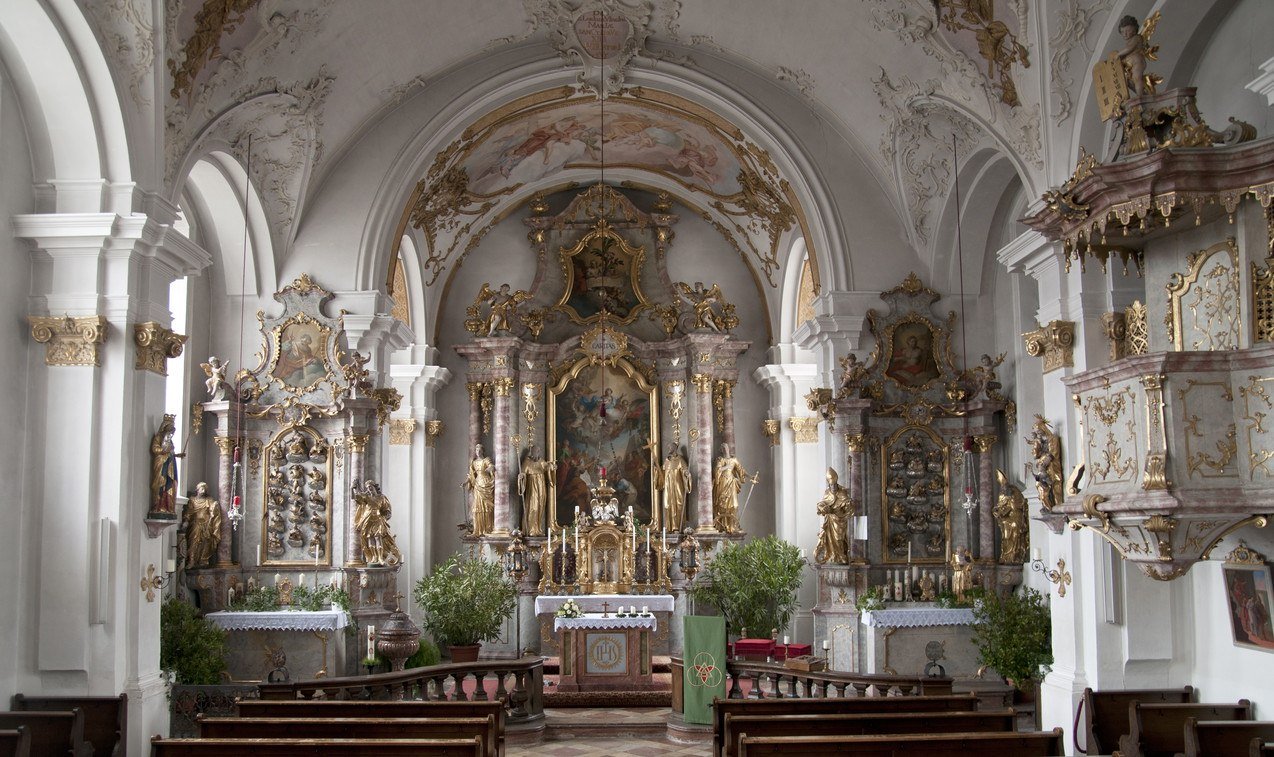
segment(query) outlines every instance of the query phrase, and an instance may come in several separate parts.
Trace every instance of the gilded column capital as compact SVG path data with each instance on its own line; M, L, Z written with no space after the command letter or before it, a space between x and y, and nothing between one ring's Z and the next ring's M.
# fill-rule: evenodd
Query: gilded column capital
M844 438L848 451L852 453L857 453L862 451L866 448L867 438L865 433L846 433Z
M699 393L707 393L711 391L713 383L713 379L710 375L697 373L693 375L691 379L696 389Z
M812 417L793 417L788 419L788 423L794 434L796 443L801 444L817 443L818 435L817 431L820 420L818 417L810 416Z
M992 450L998 440L998 436L994 434L984 434L980 435L975 435L973 439L975 450L979 453L986 453Z
M501 377L495 379L493 383L494 391L497 396L509 396L512 390L514 383L513 377Z
M1101 313L1102 330L1110 343L1109 356L1112 361L1119 360L1126 356L1127 322L1125 313L1120 311Z
M1073 350L1075 338L1075 323L1071 321L1055 320L1037 329L1023 334L1027 353L1034 357L1044 357L1043 373L1048 373L1059 368L1073 366Z
M715 384L717 392L725 399L732 399L733 390L737 383L737 380L731 379L716 379Z
M411 418L395 418L390 420L389 433L389 444L399 446L411 444L412 436L417 426L416 420Z
M233 451L236 443L235 439L231 437L215 436L214 441L221 456L226 457L233 455Z
M351 453L356 454L361 454L365 452L366 447L369 437L367 434L353 434L348 437L349 444Z
M180 357L188 337L174 332L166 328L157 322L134 323L134 342L136 346L135 369L148 371L163 376L167 376L167 359Z
M781 430L780 421L776 419L762 419L762 434L767 437L771 446L778 446L780 443L780 434Z
M435 448L436 440L444 434L445 430L445 426L444 421L435 419L426 421L425 425L426 441L426 446L430 448Z
M100 348L106 337L106 318L102 316L68 317L30 316L31 335L36 342L46 345L45 364L51 366L100 366Z
M469 396L471 402L479 402L487 386L486 382L478 382L468 382L466 386Z

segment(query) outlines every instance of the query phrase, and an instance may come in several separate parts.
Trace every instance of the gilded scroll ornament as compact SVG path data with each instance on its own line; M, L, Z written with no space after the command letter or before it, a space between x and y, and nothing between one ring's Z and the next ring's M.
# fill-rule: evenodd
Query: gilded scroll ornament
M762 419L762 432L764 436L768 438L771 446L779 446L781 439L781 428L780 421L776 419Z
M1140 300L1135 300L1124 311L1126 330L1124 351L1127 356L1144 355L1149 351L1149 334L1147 308Z
M996 470L1000 491L993 513L1000 528L1001 535L999 559L1000 564L1021 564L1026 562L1029 543L1028 512L1027 505L1021 489L1010 482L1002 471Z
M1238 545L1224 558L1224 562L1228 564L1253 565L1261 566L1265 564L1265 559L1264 555L1249 548L1244 541L1240 541Z
M1265 259L1265 267L1260 269L1255 261L1251 262L1252 296L1253 344L1274 342L1274 250L1271 250L1271 256ZM1269 218L1274 219L1274 203L1266 210ZM1271 236L1271 245L1274 245L1274 220L1272 220L1270 232Z
M796 444L810 444L817 443L818 439L818 427L820 420L818 417L810 416L812 417L792 417L788 419L789 426L793 431Z
M51 366L100 366L100 348L106 337L106 318L102 316L70 317L52 317L30 316L29 320L33 341L46 345L45 364Z
M968 31L975 35L978 51L986 65L986 76L989 84L1004 104L1015 108L1021 104L1012 75L1013 64L1019 64L1024 68L1030 68L1029 52L1004 21L995 17L996 3L973 0L945 0L935 4L940 22L952 33Z
M681 437L681 420L684 409L685 381L680 380L664 381L664 393L669 414L672 421L672 440L679 442Z
M1187 256L1187 274L1173 274L1166 286L1169 296L1168 333L1175 350L1229 350L1238 348L1241 329L1239 306L1239 269L1237 243L1233 236L1222 242ZM1187 307L1191 315L1187 322L1184 312Z
M175 333L156 322L134 323L134 342L136 346L135 361L135 369L148 371L167 377L167 359L179 357L188 338L187 336Z
M525 383L521 385L521 394L523 401L523 416L528 424L532 424L539 416L539 408L540 402L543 396L543 385L536 383Z
M713 380L712 376L705 374L694 374L691 379L696 391L702 394L707 394L711 391L713 384Z
M1197 473L1204 477L1231 477L1237 474L1237 470L1226 471L1234 462L1238 452L1237 425L1232 423L1215 430L1212 423L1205 424L1205 430L1199 429L1204 420L1199 414L1198 402L1205 402L1204 416L1212 415L1211 411L1221 402L1233 403L1234 395L1228 381L1201 381L1186 378L1186 387L1177 390L1177 397L1181 407L1182 431L1185 458L1189 478L1193 479ZM1208 441L1213 443L1214 455L1205 447ZM1192 400L1195 408L1191 408Z
M849 560L848 537L848 519L854 514L855 506L846 488L838 483L838 475L834 469L829 467L826 474L827 486L824 496L816 505L816 512L823 518L819 538L814 553L815 562L821 564L829 563L837 565L847 564Z
M1274 377L1250 375L1246 384L1239 387L1239 393L1244 402L1244 413L1240 418L1247 422L1245 429L1249 454L1249 475L1255 480L1258 471L1268 478L1274 475L1269 462L1274 459L1274 443L1271 443L1271 430L1265 426L1266 419L1274 415L1274 399L1269 388L1269 383L1274 381Z
M1167 477L1167 444L1165 433L1163 385L1167 378L1166 374L1148 374L1141 377L1140 381L1145 389L1145 394L1147 425L1146 433L1147 453L1142 484L1142 489L1147 491L1168 490L1173 484Z
M1127 333L1126 316L1124 312L1115 311L1101 314L1102 331L1109 342L1109 358L1112 362L1126 357L1126 345Z
M1051 511L1060 506L1064 498L1064 479L1061 440L1053 431L1051 425L1042 415L1037 414L1032 430L1026 441L1032 456L1031 471L1036 483L1042 507L1047 511Z
M391 419L389 429L389 445L403 446L410 445L412 437L417 426L416 420L411 418L398 418Z
M823 387L814 387L804 397L808 409L817 413L819 418L831 422L835 415L834 398L834 389Z
M1075 323L1070 321L1055 320L1035 330L1023 334L1027 354L1033 357L1043 357L1044 361L1043 370L1046 374L1060 368L1073 366L1073 350L1075 339Z

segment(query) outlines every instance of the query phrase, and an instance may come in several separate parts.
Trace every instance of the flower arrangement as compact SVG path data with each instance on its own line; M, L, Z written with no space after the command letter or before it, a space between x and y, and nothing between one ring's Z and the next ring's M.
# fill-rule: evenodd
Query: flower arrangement
M574 599L567 599L555 612L555 617L570 618L577 618L582 617L583 613L581 609Z

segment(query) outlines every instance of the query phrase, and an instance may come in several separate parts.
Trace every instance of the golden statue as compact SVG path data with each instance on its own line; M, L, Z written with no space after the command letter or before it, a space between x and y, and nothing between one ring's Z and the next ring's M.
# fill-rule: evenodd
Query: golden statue
M494 473L494 466L491 458L484 456L482 445L478 443L475 447L474 456L470 464L467 479L462 483L462 487L471 493L472 536L482 536L494 530L494 494L495 490Z
M1111 53L1111 58L1121 62L1129 95L1133 98L1155 93L1157 85L1163 81L1161 76L1146 73L1147 60L1157 60L1158 45L1151 45L1150 41L1160 17L1160 13L1156 12L1146 19L1146 24L1142 28L1134 16L1126 15L1120 19L1118 30L1125 43L1124 47Z
M838 476L835 470L829 467L826 474L827 488L824 496L817 504L817 513L823 517L822 527L817 545L814 552L815 563L847 564L849 560L847 533L848 519L854 512L854 504L850 497L846 488L838 483Z
M218 501L208 496L208 486L206 482L199 482L196 486L195 495L188 500L183 513L183 526L186 536L185 564L186 570L204 567L213 562L216 558L221 539L222 516Z
M714 525L717 530L726 533L740 533L738 496L744 482L749 480L748 473L737 459L731 455L729 445L722 443L721 448L721 456L717 459L714 476L713 499L713 513ZM756 483L755 477L750 483Z
M680 452L677 444L673 443L668 446L668 453L662 465L657 464L654 472L657 489L662 490L664 524L669 532L680 532L685 522L685 506L687 498L692 489L692 478L687 462Z
M964 601L967 593L972 587L972 558L967 547L959 547L953 553L950 560L952 575L951 590L957 601Z
M175 519L177 472L176 460L185 455L175 451L173 440L175 429L175 415L165 414L158 429L152 438L150 448L152 458L151 463L150 492L150 515Z
M1064 497L1064 481L1060 438L1053 432L1049 423L1042 415L1036 414L1031 434L1026 438L1033 460L1031 464L1032 474L1035 479L1041 503L1045 510L1050 511L1061 505Z
M351 492L355 503L353 527L356 534L364 563L371 565L397 565L401 563L401 554L389 527L389 520L392 514L391 504L375 481L367 480L360 491L357 480Z
M523 531L526 536L543 536L545 532L545 514L548 501L548 488L555 486L555 463L544 460L540 457L538 446L533 444L529 447L517 479L518 492L523 498Z
M524 290L511 291L510 285L504 283L497 289L492 289L489 284L484 282L473 304L466 309L468 317L465 322L466 329L476 336L493 336L499 333L508 333L511 329L519 305L531 299L531 294ZM481 308L484 304L490 305L486 319L480 316Z
M1028 529L1027 504L1021 490L1008 481L1004 473L997 470L997 479L1001 490L993 513L999 524L1001 533L1000 553L999 560L1001 564L1020 564L1026 562L1029 534Z
M709 288L705 288L702 282L695 282L693 288L684 282L675 282L674 287L683 297L691 303L694 318L693 329L708 329L716 332L729 331L738 326L739 320L735 313L735 306L725 300L723 293L718 284L714 284Z

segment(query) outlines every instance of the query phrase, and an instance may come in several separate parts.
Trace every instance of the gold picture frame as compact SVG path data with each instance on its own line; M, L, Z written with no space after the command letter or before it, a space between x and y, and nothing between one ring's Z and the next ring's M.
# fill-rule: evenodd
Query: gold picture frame
M640 313L652 305L641 290L640 277L646 258L645 246L632 246L604 219L600 219L573 246L560 248L559 256L563 274L564 289L554 308L563 313L575 324L587 325L606 318L623 326L632 323ZM620 305L626 312L611 310L611 305Z
M334 336L333 330L302 311L273 327L271 334L271 356L266 371L275 384L288 393L298 396L314 391L320 383L330 378L334 372L330 356L332 352Z
M326 482L322 492L326 502L327 529L324 535L324 556L317 561L310 559L305 560L270 557L267 542L269 526L269 506L271 486L267 481L261 488L260 539L258 545L259 564L263 566L327 568L334 564L332 552L333 513L334 509L333 492L334 459L337 453L335 444L331 443L317 430L305 424L289 424L278 431L265 447L262 454L268 465L276 448L284 449L289 439L296 433L308 437L309 443L307 448L312 456L315 441L321 441L326 447L325 460L313 467L323 471ZM308 514L312 511L306 505L304 512ZM308 544L299 548L303 551L308 550ZM307 461L313 463L313 458L308 456ZM285 546L285 553L290 550Z
M883 375L901 389L911 392L921 392L926 390L942 377L945 356L940 348L946 335L928 318L914 311L893 322L886 328L883 341L884 346Z

